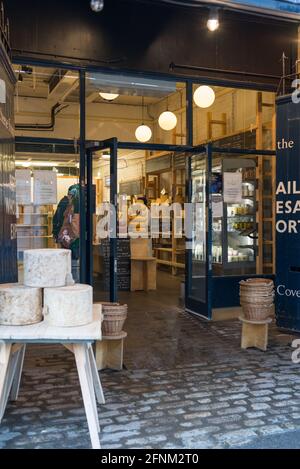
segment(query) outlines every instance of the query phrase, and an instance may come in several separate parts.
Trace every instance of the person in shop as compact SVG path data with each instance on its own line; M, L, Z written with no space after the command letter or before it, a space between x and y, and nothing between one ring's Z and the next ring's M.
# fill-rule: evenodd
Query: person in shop
M145 229L147 220L145 216L144 210L143 208L144 206L148 208L148 201L146 196L145 195L141 195L141 196L134 197L134 201L133 205L137 206L139 208L134 215L129 215L128 218L128 223L135 221L135 230L133 231L140 232L145 232Z
M79 243L80 239L79 216L79 204L80 188L78 183L69 187L67 195L60 200L53 218L53 228L52 232L56 243L60 245L60 247L70 249L72 254L72 272L73 278L76 283L80 282L79 275Z

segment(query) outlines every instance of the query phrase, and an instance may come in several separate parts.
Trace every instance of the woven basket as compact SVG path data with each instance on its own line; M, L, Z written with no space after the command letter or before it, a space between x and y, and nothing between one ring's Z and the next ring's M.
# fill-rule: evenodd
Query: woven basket
M257 279L251 279L240 281L240 303L242 307L245 319L257 321L263 321L273 314L274 306L273 308L274 298L274 285L272 280L255 278Z
M273 314L273 305L267 306L266 307L258 306L243 305L243 312L245 319L256 321L262 321L268 318L269 317Z
M244 280L240 281L240 286L244 287L245 286L248 288L259 289L263 289L267 288L272 289L274 288L274 284L272 280L266 279L254 278L252 279Z
M274 298L273 296L269 296L263 297L262 298L254 296L246 295L240 295L240 303L247 303L255 305L268 305L273 304L273 300Z
M127 317L127 311L128 309L126 304L123 305L119 303L102 303L103 322L102 323L102 332L104 336L114 336L118 335L122 332L125 321Z

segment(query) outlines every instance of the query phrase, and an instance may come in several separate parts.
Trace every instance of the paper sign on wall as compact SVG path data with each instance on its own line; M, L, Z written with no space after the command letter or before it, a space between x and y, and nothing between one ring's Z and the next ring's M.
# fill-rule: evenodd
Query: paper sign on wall
M6 84L4 80L2 79L0 79L0 102L1 104L5 104L6 102Z
M217 200L212 200L212 214L213 218L219 218L223 217L223 203L221 199L221 201Z
M57 176L55 171L49 170L37 170L33 172L34 182L34 190L33 203L36 205L51 205L57 203Z
M242 173L240 172L224 172L224 202L227 203L238 203L242 202Z
M16 201L18 205L30 205L31 203L31 171L29 170L16 170L15 175L16 173Z

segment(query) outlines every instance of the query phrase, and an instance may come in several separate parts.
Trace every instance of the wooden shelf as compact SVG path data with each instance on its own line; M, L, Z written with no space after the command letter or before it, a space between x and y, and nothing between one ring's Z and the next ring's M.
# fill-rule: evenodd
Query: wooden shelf
M176 262L170 261L165 260L157 259L157 263L160 264L169 266L179 268L185 268L185 264Z
M16 228L26 228L35 227L39 227L43 228L44 227L48 227L48 224L18 224L17 223Z

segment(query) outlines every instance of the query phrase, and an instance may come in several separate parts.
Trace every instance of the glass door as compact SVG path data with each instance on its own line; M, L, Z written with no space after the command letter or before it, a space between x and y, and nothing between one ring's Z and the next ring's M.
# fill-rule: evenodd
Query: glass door
M88 283L94 286L94 301L106 301L115 302L117 299L117 138L93 143L87 150L86 154L87 178L86 207L86 270Z
M193 153L187 158L187 175L188 203L186 207L186 225L185 229L186 235L186 292L185 305L187 310L191 312L205 317L211 319L210 289L211 277L212 247L212 231L210 228L212 224L211 195L211 187L212 183L211 179L211 151L209 145L206 150L201 152Z

